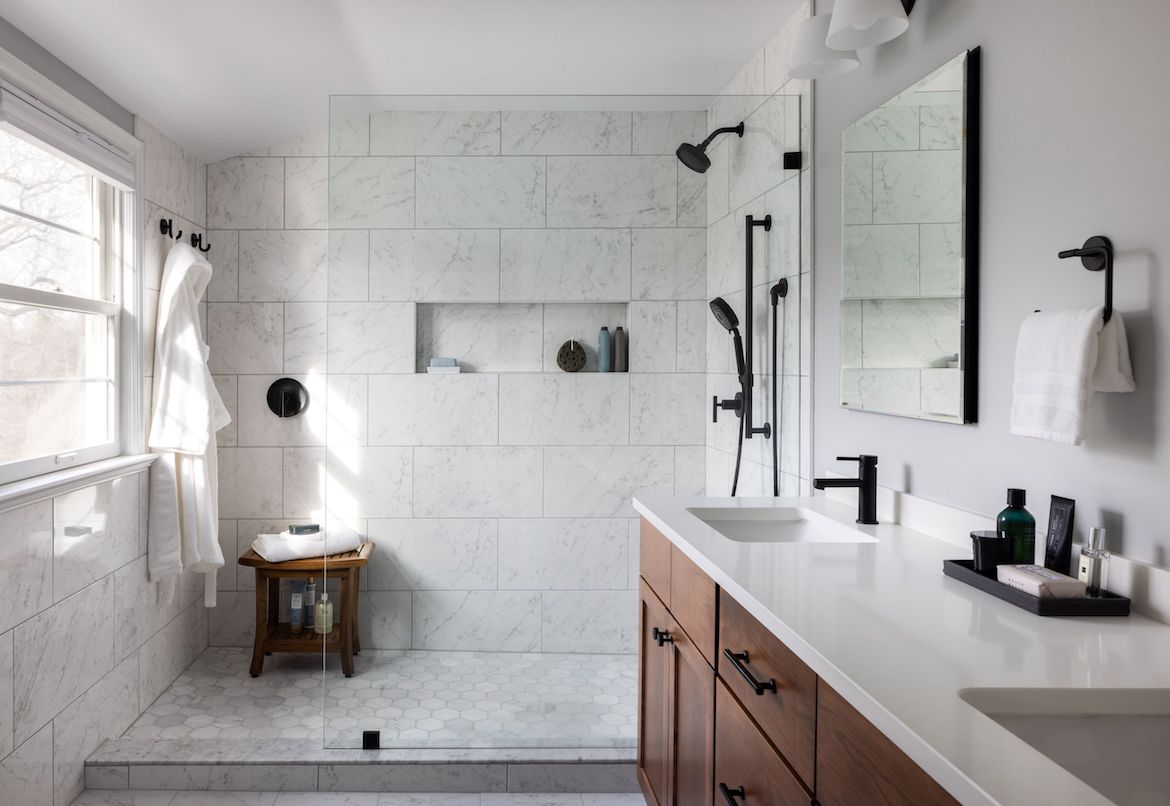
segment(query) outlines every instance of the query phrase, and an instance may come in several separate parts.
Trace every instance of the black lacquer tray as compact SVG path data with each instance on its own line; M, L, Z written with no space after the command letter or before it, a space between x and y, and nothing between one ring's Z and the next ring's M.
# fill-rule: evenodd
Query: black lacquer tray
M1042 616L1129 616L1131 603L1129 598L1106 591L1099 597L1063 598L1037 597L1009 586L974 570L972 560L947 560L943 562L944 574L1035 614Z

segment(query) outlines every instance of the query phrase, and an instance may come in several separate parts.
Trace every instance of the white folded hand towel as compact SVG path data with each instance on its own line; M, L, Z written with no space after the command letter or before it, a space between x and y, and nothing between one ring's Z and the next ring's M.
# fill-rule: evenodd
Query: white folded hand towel
M305 535L291 535L287 531L280 534L260 534L251 544L252 549L266 561L273 562L329 556L354 550L362 544L361 536L351 529L338 529Z
M1114 312L1109 324L1109 334L1103 333L1103 308L1097 308L1032 314L1021 326L1017 347L1010 433L1077 445L1083 439L1088 398L1092 391L1130 391L1134 388L1123 322L1119 313Z

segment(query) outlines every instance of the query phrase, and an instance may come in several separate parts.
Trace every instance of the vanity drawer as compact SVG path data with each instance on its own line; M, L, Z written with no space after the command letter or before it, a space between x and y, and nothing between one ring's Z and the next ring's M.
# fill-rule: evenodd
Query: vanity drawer
M691 639L710 666L714 669L716 622L717 587L714 581L681 551L672 544L670 582L670 600L668 605L674 618Z
M640 575L663 603L669 608L671 603L670 598L672 543L644 518L640 522L639 557Z
M815 673L725 591L720 591L718 674L805 783L811 786L814 780L814 749L816 734L816 695L817 678ZM752 676L758 687L747 679Z
M811 804L813 798L764 737L723 683L717 680L716 687L714 803L718 806L727 806L732 803L748 806L786 806Z

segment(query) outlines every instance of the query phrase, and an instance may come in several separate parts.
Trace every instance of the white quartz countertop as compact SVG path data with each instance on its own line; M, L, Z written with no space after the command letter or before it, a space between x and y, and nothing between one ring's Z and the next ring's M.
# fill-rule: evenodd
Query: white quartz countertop
M636 497L633 506L880 730L964 804L1103 804L1111 801L959 697L960 690L971 688L1047 688L1132 689L1170 688L1170 626L1135 614L1125 618L1043 618L1027 612L942 574L943 559L970 558L970 550L897 525L856 526L856 509L820 497L808 499L692 498ZM728 539L687 510L702 507L801 507L878 538L872 543L808 543L740 542Z

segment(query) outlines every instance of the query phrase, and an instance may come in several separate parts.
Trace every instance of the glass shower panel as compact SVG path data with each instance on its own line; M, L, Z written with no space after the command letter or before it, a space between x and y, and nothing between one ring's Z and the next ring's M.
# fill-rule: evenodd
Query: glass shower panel
M799 327L801 171L784 165L784 151L801 151L799 97L695 96L336 96L331 98L328 140L328 303L305 327L325 340L326 446L321 454L323 517L332 529L352 529L373 546L354 597L342 597L339 562L329 563L324 588L335 605L336 632L353 622L359 650L348 678L338 652L326 652L321 674L326 747L439 748L632 748L637 694L637 520L629 498L639 490L699 495L713 478L704 441L711 388L722 380L726 331L713 335L707 302L722 293L742 316L744 302L743 215L772 213L773 229L757 243L758 379L770 379L767 289L784 276L793 290L783 303L781 374L799 380ZM721 134L706 149L712 164L704 174L689 169L674 155L681 143L702 144L712 130L744 121L745 134ZM600 354L602 328L627 351ZM763 485L763 446L753 472Z

